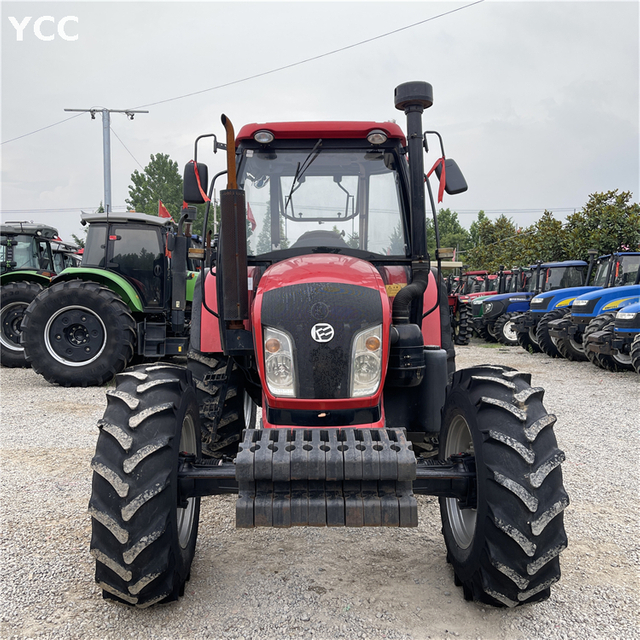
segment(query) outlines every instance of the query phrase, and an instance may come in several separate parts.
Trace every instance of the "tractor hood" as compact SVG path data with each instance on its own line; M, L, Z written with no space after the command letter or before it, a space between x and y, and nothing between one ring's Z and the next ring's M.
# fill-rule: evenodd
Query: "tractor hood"
M370 263L348 256L328 254L294 257L269 267L259 280L253 306L252 318L257 359L267 403L271 407L305 408L311 399L315 408L348 409L379 406L388 357L391 311L383 280L379 273Z
M552 309L570 307L576 298L589 292L602 289L602 287L596 286L580 286L576 287L558 289L541 293L537 295L532 299L530 307L532 312L545 312Z
M640 285L630 285L619 287L610 287L589 292L579 296L574 302L572 308L572 316L579 318L586 318L603 313L616 310L640 301Z

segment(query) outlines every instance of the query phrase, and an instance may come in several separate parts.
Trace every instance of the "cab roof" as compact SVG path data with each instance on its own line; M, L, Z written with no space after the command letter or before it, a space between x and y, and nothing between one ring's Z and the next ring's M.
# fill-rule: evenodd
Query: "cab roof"
M35 235L46 238L51 239L58 237L58 231L56 228L43 224L24 221L9 221L1 225L0 232L3 235L12 235L16 234Z
M236 143L245 140L253 140L253 136L259 131L267 130L273 133L276 139L316 139L320 138L335 139L345 138L354 139L361 138L365 140L367 135L374 130L383 130L389 138L395 138L400 140L403 146L406 146L406 138L400 126L392 122L358 121L306 121L304 122L253 123L242 126L236 137Z
M173 218L167 218L135 212L126 212L122 213L91 213L82 213L82 224L103 222L122 223L132 222L133 223L143 223L161 226L171 225L173 222Z

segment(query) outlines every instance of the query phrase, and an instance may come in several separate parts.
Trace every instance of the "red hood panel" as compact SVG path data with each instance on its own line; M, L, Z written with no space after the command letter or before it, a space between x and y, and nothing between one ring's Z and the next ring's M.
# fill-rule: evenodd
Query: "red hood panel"
M300 256L282 261L268 268L259 283L258 292L264 292L273 289L291 285L316 282L337 282L362 286L377 289L384 291L384 284L378 271L368 262L348 256L329 254L317 254Z

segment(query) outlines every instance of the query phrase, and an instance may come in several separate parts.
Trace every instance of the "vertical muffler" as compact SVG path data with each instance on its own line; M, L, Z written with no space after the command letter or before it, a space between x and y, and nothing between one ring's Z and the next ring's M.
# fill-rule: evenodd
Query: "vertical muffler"
M227 189L220 191L221 224L220 228L217 272L221 299L219 297L219 309L222 309L222 319L228 329L242 329L244 320L248 319L247 241L246 230L246 215L245 192L237 186L235 155L235 139L233 125L226 116L222 115L221 119L226 131L227 165Z

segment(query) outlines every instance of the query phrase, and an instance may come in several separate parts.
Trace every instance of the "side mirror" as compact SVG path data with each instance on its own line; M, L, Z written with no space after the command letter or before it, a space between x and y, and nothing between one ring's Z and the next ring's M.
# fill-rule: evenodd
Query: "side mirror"
M458 194L467 191L468 186L464 177L455 160L447 157L445 161L446 173L446 179L445 190L447 194L452 195ZM435 170L435 171L439 180L442 172L442 166L438 165Z
M205 202L204 194L205 196L208 185L208 167L203 163L197 163L192 161L185 165L183 184L183 197L184 201L190 204L201 204Z

